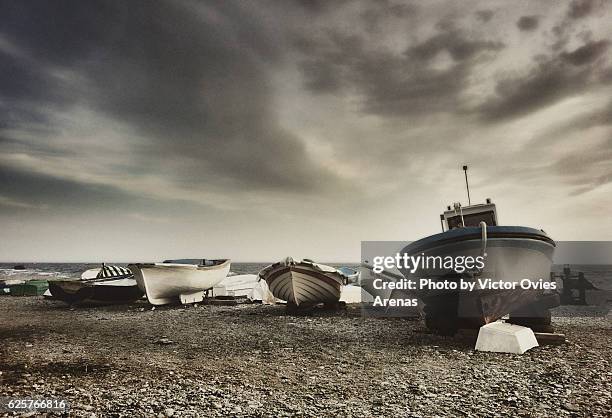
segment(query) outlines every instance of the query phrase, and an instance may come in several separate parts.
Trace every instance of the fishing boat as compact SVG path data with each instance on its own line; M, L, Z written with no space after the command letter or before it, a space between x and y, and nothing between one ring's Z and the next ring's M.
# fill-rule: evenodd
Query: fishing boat
M11 287L17 285L21 285L25 283L26 282L25 280L17 279L3 279L5 280L0 280L0 295L8 295L11 293L10 290Z
M289 307L300 307L313 306L321 303L331 305L338 303L341 293L342 286L347 284L347 277L334 267L316 263L311 260L294 261L290 256L283 260L266 267L259 272L260 279L265 280L274 297L287 302Z
M266 282L259 279L258 275L254 274L232 274L231 273L219 283L213 287L212 295L215 297L226 297L243 298L252 301L261 302L267 304L275 304L275 299L269 290Z
M229 259L208 260L204 259L179 259L177 260L167 260L162 263L141 263L131 264L127 267L133 272L138 285L145 293L149 302L154 305L161 305L178 302L185 304L201 302L205 296L205 292L211 289L229 274L231 263Z
M345 276L348 284L358 284L359 282L360 274L359 270L354 269L350 267L344 266L337 268L337 270Z
M80 280L49 280L49 292L54 299L62 300L70 305L102 305L131 303L143 296L143 292L139 288L130 270L124 267L102 264L100 268L89 269L82 273Z
M463 206L459 203L449 206L440 216L442 232L408 244L400 252L401 256L431 257L433 266L399 269L403 276L420 284L422 278L434 282L473 282L473 290L440 288L429 284L419 285L413 293L425 303L426 322L429 327L446 334L453 334L458 327L478 327L495 321L506 315L520 310L525 306L545 300L554 305L554 298L547 297L551 288L549 280L556 243L542 230L523 226L499 226L496 205L488 198L485 204ZM457 269L457 265L445 265L436 261L449 257L456 260L481 257L481 263L474 263ZM467 187L467 166L464 166ZM498 283L493 288L490 283Z

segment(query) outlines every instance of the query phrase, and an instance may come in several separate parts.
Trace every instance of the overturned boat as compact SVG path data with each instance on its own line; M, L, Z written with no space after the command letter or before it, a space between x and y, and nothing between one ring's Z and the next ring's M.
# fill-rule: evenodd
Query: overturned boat
M347 284L347 276L333 267L316 263L311 260L294 261L290 256L282 261L268 266L259 272L259 277L267 282L269 289L276 298L287 302L289 307L300 307L313 306L321 303L331 305L338 303L341 293L341 287Z
M49 280L49 291L52 298L64 301L70 305L98 305L121 304L130 303L142 297L144 293L139 288L130 270L124 267L103 264L101 267L87 270L82 274L80 280Z
M127 267L132 271L140 289L144 291L149 302L154 305L161 305L180 302L184 304L201 302L205 296L205 292L211 289L225 278L229 274L231 263L229 259L218 259L214 260L200 259L180 259L178 260L167 260L162 263L141 263L131 264Z
M275 299L269 290L266 282L258 279L260 278L255 274L230 274L219 283L213 287L212 297L224 297L243 298L255 302L260 302L266 304L275 304Z

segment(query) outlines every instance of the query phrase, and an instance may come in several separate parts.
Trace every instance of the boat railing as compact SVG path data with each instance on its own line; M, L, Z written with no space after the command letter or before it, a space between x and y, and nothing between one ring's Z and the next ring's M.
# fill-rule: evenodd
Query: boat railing
M481 251L480 255L486 258L487 254L486 252L487 248L487 226L486 222L482 221L479 224L481 228Z

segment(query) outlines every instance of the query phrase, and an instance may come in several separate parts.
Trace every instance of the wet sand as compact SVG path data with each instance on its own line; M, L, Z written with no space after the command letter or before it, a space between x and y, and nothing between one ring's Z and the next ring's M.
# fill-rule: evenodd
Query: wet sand
M67 398L71 405L70 416L395 416L608 416L612 402L612 321L607 317L554 317L555 330L567 334L567 345L538 347L520 355L474 352L472 341L430 335L421 320L362 318L359 308L351 307L340 313L316 312L308 316L287 316L283 307L263 305L164 307L153 310L145 301L123 306L69 309L64 304L39 297L0 297L0 391L7 397Z

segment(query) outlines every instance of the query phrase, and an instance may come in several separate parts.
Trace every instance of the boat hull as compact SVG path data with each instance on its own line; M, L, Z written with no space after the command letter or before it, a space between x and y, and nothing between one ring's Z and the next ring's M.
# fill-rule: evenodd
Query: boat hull
M225 278L229 272L231 264L230 260L225 260L220 264L209 266L203 266L188 264L162 263L140 264L131 264L127 267L132 271L140 289L144 291L149 302L154 305L161 305L178 302L191 303L203 300L205 291L211 289Z
M134 279L123 279L115 281L97 284L91 283L84 283L77 280L65 280L49 281L49 290L53 298L61 300L70 305L100 305L123 304L131 303L142 297L144 293L138 286Z
M280 262L267 267L260 272L259 276L266 281L271 292L276 298L297 306L310 306L322 303L327 304L337 303L340 298L342 286L346 283L346 277L338 272L334 268L314 263L304 262L288 263Z
M541 231L529 228L528 227L487 227L487 239L483 241L481 228L464 228L429 237L406 246L400 253L415 256L419 255L426 256L477 257L486 252L483 269L461 272L446 268L417 269L413 272L406 269L400 270L405 277L420 283L420 279L431 279L431 281L454 281L475 282L474 290L434 290L423 286L412 292L424 302L427 310L433 315L463 318L472 322L477 326L492 322L526 305L532 304L542 297L547 291L541 288L533 288L534 284L549 282L555 243ZM492 289L485 285L484 279L508 284L508 288ZM521 284L531 284L531 288L524 288Z

